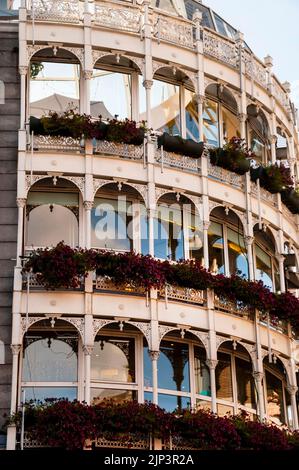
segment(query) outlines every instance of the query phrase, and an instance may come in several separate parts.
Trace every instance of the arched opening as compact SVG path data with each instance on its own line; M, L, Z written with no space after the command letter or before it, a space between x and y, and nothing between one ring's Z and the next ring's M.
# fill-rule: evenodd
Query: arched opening
M139 330L132 325L125 324L121 332L118 323L113 323L104 329L98 331L96 337L91 359L91 403L96 404L105 399L110 399L118 403L128 400L137 400L142 401L142 375L140 359L140 354L142 350L143 338Z
M25 251L42 247L56 246L59 242L63 241L72 247L78 246L79 242L79 190L74 184L62 178L58 178L55 186L52 178L45 178L32 186L28 194L26 209L25 238Z
M35 118L39 118L52 112L62 113L69 110L80 111L80 90L81 68L78 58L70 52L62 48L45 48L35 54L32 58L30 64L29 103L29 115Z
M280 274L278 262L275 257L276 249L274 237L269 229L263 230L259 229L258 224L254 228L254 245L253 245L255 269L255 279L259 281L260 280L271 290L274 292L280 290Z
M247 252L244 239L243 224L237 215L230 209L228 213L223 207L217 207L210 213L210 225L208 231L209 263L209 267L210 271L216 274L218 273L227 275L238 274L243 277L248 278L248 265Z
M253 417L256 413L256 407L257 399L254 379L252 375L252 364L250 356L244 347L235 342L228 341L223 343L217 354L218 363L215 371L216 379L217 413L221 416L227 415L225 413L237 414L242 410L247 412Z
M286 424L291 427L292 425L292 412L290 396L287 387L287 377L285 369L281 361L275 357L273 362L269 362L269 358L267 355L264 360L264 369L265 373L264 380L264 390L266 405L266 410L267 418L276 425L282 425Z
M179 331L173 331L164 336L160 344L160 355L158 361L158 402L159 406L169 411L185 409L210 409L211 403L210 372L206 364L206 352L204 346L196 336L186 331L183 339ZM144 383L145 391L144 396L145 400L152 401L153 390L152 377L152 365L148 352L148 348L145 344L143 357L144 363Z
M202 224L198 213L193 202L187 197L181 195L178 201L176 195L172 193L168 193L161 197L157 203L157 208L154 229L154 249L155 257L162 259L168 259L173 261L181 259L197 259L202 261L203 257L203 239Z
M23 350L21 368L21 387L25 392L25 397L26 401L35 400L43 401L50 399L66 398L70 400L76 399L78 395L78 356L79 334L75 327L68 322L61 319L54 320L45 319L35 323L29 328L24 337L23 342Z
M281 161L285 164L287 164L288 160L288 141L287 136L283 129L281 127L277 127L276 134L277 139L276 144L276 159Z
M252 104L247 107L248 141L251 149L254 154L254 159L257 163L266 165L271 162L270 140L270 132L268 122L263 111L259 109L256 105Z
M153 84L151 88L151 116L153 129L162 132L166 132L171 135L179 135L185 138L190 138L199 142L198 119L198 111L194 93L194 87L189 77L182 71L173 67L162 67L157 70L153 78ZM145 99L145 93L143 90L143 102Z
M134 62L124 56L112 55L107 55L98 60L94 66L93 75L91 82L91 91L90 104L91 114L94 118L100 116L105 120L114 118L123 119L133 119L138 120L138 98L137 91L138 77L140 71Z
M91 243L93 248L115 250L120 252L134 250L143 254L148 254L149 247L147 214L144 201L139 192L129 185L123 184L119 187L116 182L106 185L97 191L94 201L94 205L91 214Z

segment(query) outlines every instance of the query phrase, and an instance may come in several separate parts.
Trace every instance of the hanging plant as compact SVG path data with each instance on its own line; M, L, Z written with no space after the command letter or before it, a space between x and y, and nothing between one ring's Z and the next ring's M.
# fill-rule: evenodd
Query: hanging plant
M31 79L35 79L38 75L44 68L44 65L40 62L31 62L30 67L30 77Z
M250 168L250 160L253 156L252 152L246 147L245 140L237 137L233 137L222 147L224 148L212 149L210 151L210 160L213 165L218 166L241 175L245 174Z

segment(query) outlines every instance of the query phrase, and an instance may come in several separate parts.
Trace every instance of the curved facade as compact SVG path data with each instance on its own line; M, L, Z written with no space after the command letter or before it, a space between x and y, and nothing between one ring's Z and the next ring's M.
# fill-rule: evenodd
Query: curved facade
M251 280L261 280L274 291L297 293L296 277L286 266L287 255L293 255L293 271L298 271L298 220L281 201L280 194L272 194L251 181L248 173L240 175L210 164L208 148L222 146L226 139L236 136L246 140L258 163L267 164L285 160L293 176L298 179L298 138L295 110L289 98L289 83L281 84L273 74L271 56L260 61L246 45L242 35L203 5L193 2L165 4L163 11L146 0L142 3L94 1L32 2L34 8L20 8L20 28L21 124L19 134L18 186L18 261L15 271L12 344L13 358L12 413L21 399L21 389L25 389L27 399L66 396L95 403L104 398L150 400L167 409L204 407L222 415L243 410L281 425L298 428L297 389L296 371L298 360L297 342L289 325L267 323L267 318L216 297L212 291L204 292L169 286L163 291L133 291L124 285L113 285L108 279L90 275L79 289L71 291L45 291L32 279L21 279L21 258L33 248L55 245L62 240L71 246L114 250L120 252L133 250L162 259L200 259L204 267L215 273L231 274L239 273ZM97 117L144 120L151 131L141 146L29 134L26 124L31 116L39 118L48 111L71 109ZM157 147L157 136L163 132L206 143L206 148L200 160L166 151Z

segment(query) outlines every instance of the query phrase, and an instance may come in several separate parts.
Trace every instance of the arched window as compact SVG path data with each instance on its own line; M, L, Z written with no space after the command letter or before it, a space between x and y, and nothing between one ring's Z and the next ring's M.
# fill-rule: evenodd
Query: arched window
M202 226L200 222L198 214L193 203L187 197L181 196L178 202L174 194L167 194L159 199L157 209L157 216L155 220L154 240L155 254L157 258L175 260L192 258L202 260L203 254L203 249Z
M80 110L80 66L77 58L69 52L60 48L54 54L53 49L47 48L35 54L31 61L30 68L30 87L29 91L30 111L30 115L39 118L53 111L61 113L71 109L77 112Z
M142 347L142 339L141 335L135 332L127 330L122 333L113 326L105 331L100 331L96 337L93 351L91 359L91 402L94 404L98 403L107 398L112 399L117 402L121 402L127 400L137 400L141 393L140 388L140 364L138 360L138 354Z
M263 281L263 283L273 291L277 291L280 290L280 274L278 262L275 257L275 242L272 235L268 229L264 232L259 231L257 227L255 227L254 230L255 241L254 245L255 275L255 279Z
M209 268L211 272L225 274L225 275L238 274L248 279L248 266L247 253L244 240L242 225L239 218L231 211L227 214L225 213L224 209L220 207L213 210L211 214L212 219L208 231L209 261Z
M187 333L186 339L182 340L177 333L171 333L162 340L160 347L160 355L158 361L158 405L169 411L186 408L192 409L199 408L210 408L211 393L210 382L210 373L206 363L206 353L201 343L195 340L193 336ZM151 362L148 352L148 347L144 345L144 387L145 391L144 396L145 400L152 401L152 379Z
M268 419L275 424L280 425L285 424L292 425L292 413L289 393L287 390L287 383L285 370L282 364L278 359L276 362L269 362L269 358L267 356L264 360L265 377L264 380L264 391L266 399L266 410Z
M130 60L124 57L117 58L115 55L106 55L95 65L93 72L93 77L91 81L91 86L90 105L91 115L96 118L101 115L104 120L116 117L119 119L132 119L133 115L133 104L132 86L137 87L137 77L136 67Z
M221 146L228 140L235 136L240 137L240 125L238 117L238 108L236 100L228 88L218 84L210 84L206 89L206 99L204 105L204 113L203 117L204 129L204 141L211 145L216 147Z
M44 400L50 398L67 398L71 400L77 398L78 372L78 334L76 330L61 320L57 320L54 328L51 327L49 320L45 320L32 326L26 334L24 341L22 367L22 382L21 386L25 389L25 397L26 401L33 400Z
M92 248L109 249L120 251L129 251L134 250L143 254L148 254L149 245L148 240L148 228L147 215L144 202L138 192L129 186L123 185L120 192L117 188L116 184L109 184L99 190L94 200L94 205L91 214L91 225L92 225L91 238Z
M216 381L217 411L219 415L224 415L228 412L232 414L238 414L241 409L251 414L256 414L256 393L254 381L252 374L252 366L250 358L247 352L242 346L236 345L233 347L228 341L222 349L217 354L218 363L215 371Z
M248 122L247 120L250 146L255 155L255 158L258 163L267 164L271 161L271 156L269 140L269 127L265 116L262 111L257 109L256 105L248 105L247 110Z
M79 216L79 196L77 188L71 183L63 179L59 179L55 186L50 178L41 181L32 187L28 195L26 209L25 244L25 249L30 249L40 247L55 246L62 241L73 247L78 246L79 240L79 226L78 222Z

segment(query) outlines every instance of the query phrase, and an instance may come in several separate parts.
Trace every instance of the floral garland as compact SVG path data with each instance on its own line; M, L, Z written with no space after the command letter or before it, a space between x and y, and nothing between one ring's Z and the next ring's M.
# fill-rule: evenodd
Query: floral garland
M92 271L96 271L98 275L108 277L117 284L128 283L133 287L141 287L147 290L152 288L159 289L165 287L166 283L178 286L200 290L213 289L218 296L245 306L246 305L261 312L268 312L273 318L290 321L296 329L299 325L299 300L289 292L280 294L273 293L260 281L248 281L240 276L234 275L227 277L221 274L215 275L203 268L198 260L183 260L173 264L168 261L161 261L154 258L149 255L145 256L134 252L123 253L78 249L73 249L61 242L54 248L40 249L32 253L23 268L23 272L33 272L36 276L37 282L46 288L54 290L60 288L72 289L78 287L84 278Z
M133 440L146 439L150 434L158 438L169 439L171 434L172 440L180 445L202 450L236 450L240 449L261 450L299 450L299 431L291 432L280 429L275 426L257 421L251 421L246 413L235 416L220 417L208 411L200 410L194 413L187 410L180 410L170 413L153 404L146 402L142 404L135 401L130 401L117 404L111 400L105 400L95 405L89 405L75 401L71 402L65 399L59 400L49 400L44 403L27 403L25 410L25 423L27 436L31 439L39 441L43 445L70 450L81 449L85 447L87 440L92 441L100 437L110 440L125 442L129 448ZM20 429L22 417L20 411L10 418L9 424L15 424Z

